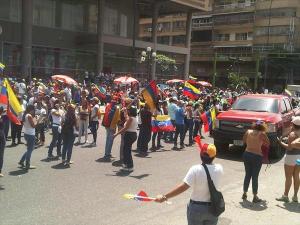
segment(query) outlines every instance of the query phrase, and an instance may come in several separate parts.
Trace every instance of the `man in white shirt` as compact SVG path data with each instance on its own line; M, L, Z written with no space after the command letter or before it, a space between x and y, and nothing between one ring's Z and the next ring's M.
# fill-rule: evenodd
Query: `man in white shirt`
M164 195L161 195L156 198L155 201L160 203L166 201L170 198L174 197L182 193L191 187L192 191L189 204L188 205L187 213L188 225L203 225L201 224L216 225L218 222L218 217L214 216L211 212L211 202L209 189L207 180L207 176L203 165L199 164L191 167L188 172L183 181L180 185L171 191ZM207 166L208 170L216 188L219 189L220 187L220 180L223 174L223 167L219 164L214 164L212 163L216 155L216 148L213 144L208 145L206 144L199 148L201 151L200 156L203 164Z

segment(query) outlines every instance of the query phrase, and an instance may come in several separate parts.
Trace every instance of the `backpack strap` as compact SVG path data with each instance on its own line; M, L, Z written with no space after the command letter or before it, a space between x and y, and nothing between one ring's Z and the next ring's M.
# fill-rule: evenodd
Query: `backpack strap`
M203 168L204 167L207 177L208 180L212 180L208 169L206 165L207 164L202 163Z

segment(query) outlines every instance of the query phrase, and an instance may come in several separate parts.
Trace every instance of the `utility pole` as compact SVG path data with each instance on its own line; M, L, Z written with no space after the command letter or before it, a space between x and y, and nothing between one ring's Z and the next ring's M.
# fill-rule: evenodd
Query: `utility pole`
M269 16L268 21L268 29L267 44L267 51L265 61L265 66L264 81L264 87L266 90L266 82L268 71L268 54L269 50L268 47L269 49L270 35L270 30L271 26L270 28L271 22L271 13L273 0L270 1L269 13L268 11Z
M256 56L256 71L254 83L254 90L257 90L258 86L258 81L260 74L259 70L260 66L260 58L258 53Z
M215 87L217 72L217 53L216 51L214 55L213 70L213 79L212 84L213 82L213 87Z

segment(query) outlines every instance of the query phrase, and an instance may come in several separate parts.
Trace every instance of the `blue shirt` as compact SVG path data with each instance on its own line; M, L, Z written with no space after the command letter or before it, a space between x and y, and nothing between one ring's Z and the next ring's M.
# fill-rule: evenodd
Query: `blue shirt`
M171 120L175 120L175 113L177 109L177 105L173 103L170 103L168 107L168 113L171 119Z
M185 117L184 111L182 107L178 107L175 113L175 123L179 125L184 125L184 115Z

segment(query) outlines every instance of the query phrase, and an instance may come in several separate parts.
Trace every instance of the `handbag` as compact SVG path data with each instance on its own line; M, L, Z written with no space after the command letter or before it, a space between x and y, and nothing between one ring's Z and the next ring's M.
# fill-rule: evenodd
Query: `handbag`
M223 196L221 192L217 190L214 184L207 167L203 162L202 165L204 168L207 176L209 191L211 196L212 214L217 217L222 214L225 210L225 202Z

